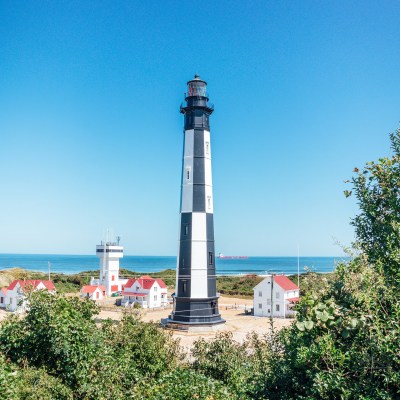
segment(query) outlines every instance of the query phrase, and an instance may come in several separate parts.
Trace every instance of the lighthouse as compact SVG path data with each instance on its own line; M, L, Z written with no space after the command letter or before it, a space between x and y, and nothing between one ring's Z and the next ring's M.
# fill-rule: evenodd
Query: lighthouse
M214 242L213 203L211 157L210 125L209 121L214 108L208 101L207 88L207 83L197 75L187 83L187 92L185 96L185 103L181 105L180 111L184 116L184 144L182 170L180 216L179 248L178 252L176 286L173 311L167 320L168 327L183 329L197 328L204 329L211 329L225 322L221 317L218 308L218 298L216 290L216 276Z
M96 286L103 285L108 296L114 293L122 290L128 279L119 278L120 260L123 256L123 247L119 244L120 239L118 236L116 242L108 240L102 241L100 245L96 245L96 254L100 261L100 275L99 279L91 278L90 283L91 286Z

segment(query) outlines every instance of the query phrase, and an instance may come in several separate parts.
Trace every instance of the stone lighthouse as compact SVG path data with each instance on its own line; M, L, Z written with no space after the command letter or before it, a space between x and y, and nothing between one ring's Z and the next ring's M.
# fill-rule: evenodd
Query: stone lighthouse
M214 109L212 105L208 103L207 84L196 75L193 80L187 83L187 92L185 96L185 101L180 110L184 117L184 143L181 190L179 249L177 264L177 271L176 286L173 311L166 322L171 328L187 329L195 328L210 329L225 322L221 317L218 308L218 298L216 290L216 278L214 240L212 179L210 129L209 119Z

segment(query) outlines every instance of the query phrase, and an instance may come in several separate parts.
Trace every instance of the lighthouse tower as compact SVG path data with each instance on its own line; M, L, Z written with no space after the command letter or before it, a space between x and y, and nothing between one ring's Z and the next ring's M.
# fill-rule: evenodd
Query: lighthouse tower
M188 91L185 97L185 104L181 106L181 112L184 116L184 145L181 192L179 249L177 265L177 277L173 311L167 320L167 324L172 327L177 326L181 329L200 328L212 328L217 325L225 322L221 317L218 308L218 297L216 291L216 277L214 243L212 178L211 167L211 150L209 118L213 111L213 106L209 104L206 90L207 84L196 75L193 80L188 82Z
M123 257L123 246L119 246L119 237L117 242L106 241L96 246L96 254L100 259L100 276L99 280L91 279L91 285L101 284L105 286L107 295L111 295L111 294L122 290L122 285L127 281L119 279L119 259Z

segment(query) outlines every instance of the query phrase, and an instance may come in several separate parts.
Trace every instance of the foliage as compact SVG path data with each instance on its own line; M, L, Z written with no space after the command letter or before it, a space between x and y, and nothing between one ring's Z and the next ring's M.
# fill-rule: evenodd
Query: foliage
M357 238L357 245L363 253L367 255L370 263L374 264L374 268L381 268L387 279L396 285L400 285L400 163L400 129L395 133L390 135L393 153L392 157L381 158L378 162L369 162L360 170L355 168L356 175L352 180L355 192L361 212L354 219L352 223L355 227ZM345 195L350 195L351 191L347 191Z
M18 369L15 365L5 360L4 356L0 356L0 391L2 398L6 398L10 400L21 400L25 399L36 400L69 400L73 399L72 391L60 382L60 380L47 374L43 369L25 368Z
M121 324L115 325L109 320L98 325L93 318L98 310L95 304L90 301L51 295L45 292L33 292L29 299L29 311L23 319L13 316L2 323L0 331L0 352L18 366L20 371L27 366L42 371L57 379L71 391L76 399L123 399L127 390L131 390L140 381L148 378L155 379L163 373L167 373L175 368L181 358L178 343L154 324L146 324L140 321L137 315L132 313L126 314Z
M243 399L248 391L248 383L253 373L251 359L247 353L248 347L246 343L240 344L232 340L232 332L222 332L217 335L215 339L211 341L207 341L202 338L195 342L192 354L195 359L193 366L195 370L224 383L235 393Z
M162 376L156 381L150 381L144 382L135 390L133 398L139 400L191 400L234 400L239 399L236 395L229 391L228 388L216 380L207 377L192 370L185 368L178 368L172 372Z

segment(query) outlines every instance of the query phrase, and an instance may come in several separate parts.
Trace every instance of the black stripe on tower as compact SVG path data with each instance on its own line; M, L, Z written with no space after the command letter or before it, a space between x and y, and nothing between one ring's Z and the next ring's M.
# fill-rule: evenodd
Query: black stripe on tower
M206 212L205 185L205 169L204 146L204 129L194 129L194 138L193 161L193 212Z
M215 297L216 295L216 280L215 273L216 275L215 262L215 258L214 241L207 241L207 254L208 258L207 259L208 263L207 270L207 291L208 297Z
M177 295L183 297L190 297L191 293L191 254L192 232L192 213L181 213L181 220L180 239L178 267L178 291Z
M204 130L206 129L194 129L194 146L193 153L194 157L203 157L205 156L204 151Z

